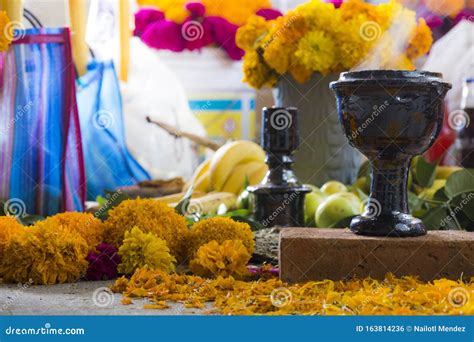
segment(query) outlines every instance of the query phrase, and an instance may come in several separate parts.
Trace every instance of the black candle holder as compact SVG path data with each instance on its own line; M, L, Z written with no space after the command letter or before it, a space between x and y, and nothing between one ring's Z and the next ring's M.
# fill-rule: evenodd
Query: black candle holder
M267 155L266 162L270 169L261 184L248 189L254 196L254 217L266 227L304 227L304 197L311 189L299 183L292 169L294 151L299 147L299 132L297 118L297 108L270 107L262 110L262 125L261 144Z
M427 234L425 227L420 219L415 218L409 214L407 191L407 181L410 163L413 157L424 152L432 145L442 126L443 118L443 100L447 91L451 88L450 84L441 81L442 74L420 71L373 70L342 73L339 80L330 85L336 95L339 118L348 141L369 159L372 169L372 179L370 195L365 212L352 220L350 227L353 232L364 235L408 237Z

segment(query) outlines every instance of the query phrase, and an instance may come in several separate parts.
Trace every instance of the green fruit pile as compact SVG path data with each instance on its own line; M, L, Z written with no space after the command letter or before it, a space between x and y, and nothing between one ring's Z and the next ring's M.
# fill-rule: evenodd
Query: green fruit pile
M313 191L305 196L305 222L307 226L313 226L323 228L327 228L338 227L340 222L346 219L362 213L364 205L363 204L364 196L356 192L352 192L343 184L337 181L328 181L320 189L312 185L310 186Z

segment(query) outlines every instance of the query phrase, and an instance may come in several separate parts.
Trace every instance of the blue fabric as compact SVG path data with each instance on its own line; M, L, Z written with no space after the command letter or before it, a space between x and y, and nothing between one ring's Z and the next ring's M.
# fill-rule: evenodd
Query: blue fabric
M2 66L0 97L0 200L16 203L19 215L27 213L49 215L68 210L82 211L85 199L85 181L80 131L76 105L74 75L68 29L30 29L16 31L17 38L7 52L0 54L0 62Z
M99 195L103 195L105 190L113 190L118 187L136 184L137 182L150 179L149 173L130 155L125 142L125 134L122 111L122 103L119 85L114 66L111 61L102 62L96 61L89 65L87 74L78 80L78 89L77 98L83 143L87 182L87 198L92 201Z

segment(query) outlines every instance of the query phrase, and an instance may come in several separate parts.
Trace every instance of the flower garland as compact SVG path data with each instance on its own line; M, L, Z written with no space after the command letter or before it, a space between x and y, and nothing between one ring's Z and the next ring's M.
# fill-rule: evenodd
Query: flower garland
M243 4L231 2L214 2L207 0L196 2L174 1L160 0L158 1L139 1L139 4L151 6L156 8L143 8L135 14L135 28L134 35L141 37L142 41L150 47L158 49L164 49L176 52L187 50L191 51L214 45L221 47L231 60L239 60L243 57L244 51L235 45L236 32L240 25L244 24L251 15L255 14L267 19L274 19L282 14L278 11L271 9L269 1L247 1Z
M416 13L403 7L400 3L393 1L378 5L368 4L360 0L351 0L336 6L332 3L326 3L320 0L312 0L291 10L284 16L268 21L256 16L249 19L247 23L238 30L236 38L237 45L245 51L244 64L245 81L254 87L274 86L282 74L289 73L296 81L304 83L315 73L327 74L331 72L339 72L356 67L373 66L370 68L397 69L414 69L413 61L428 51L432 43L431 31L423 19L416 20Z

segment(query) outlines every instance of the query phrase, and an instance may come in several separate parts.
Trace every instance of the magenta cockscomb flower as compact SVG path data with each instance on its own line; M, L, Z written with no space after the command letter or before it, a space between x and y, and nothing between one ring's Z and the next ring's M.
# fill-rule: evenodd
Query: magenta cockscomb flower
M210 22L205 19L201 21L195 20L191 17L187 18L181 28L181 33L185 41L185 48L189 50L193 50L200 49L206 46L210 45L214 42L212 26Z
M141 37L143 42L150 47L158 49L165 49L170 50L176 52L180 52L184 50L186 45L186 41L183 36L182 31L182 25L176 23L172 21L164 19L166 20L161 20L152 24L147 27Z
M192 17L203 17L205 13L205 7L202 3L196 2L191 2L186 4L186 9L190 12Z
M153 9L140 9L135 15L135 29L133 33L136 36L141 36L149 25L156 22L164 19L164 13L161 11Z
M256 15L260 16L264 18L268 21L269 20L273 20L283 15L281 12L275 9L261 9L256 12Z
M210 16L205 18L205 21L209 23L212 28L214 43L224 49L230 58L234 60L239 60L244 56L244 51L237 46L235 42L235 38L238 26L233 24L229 22L225 19L221 17Z
M118 251L112 244L102 243L96 247L97 252L90 252L86 258L89 263L85 278L88 280L105 280L114 279L118 277L117 268L120 262L120 256L118 255Z

